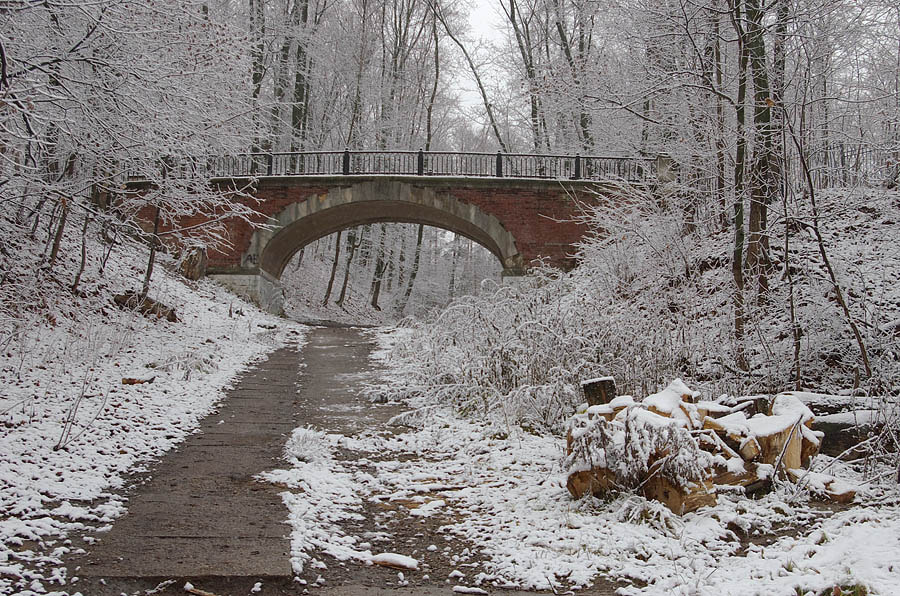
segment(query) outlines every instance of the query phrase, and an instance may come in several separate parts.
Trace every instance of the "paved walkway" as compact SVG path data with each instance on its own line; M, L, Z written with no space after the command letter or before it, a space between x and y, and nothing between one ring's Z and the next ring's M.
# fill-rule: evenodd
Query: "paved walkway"
M293 428L306 425L348 435L379 426L402 410L396 405L372 405L360 394L363 383L380 375L368 357L374 344L357 329L317 328L311 331L302 353L282 348L241 378L217 412L204 420L199 431L157 464L147 479L131 489L127 513L81 558L70 561L70 574L81 578L73 587L87 596L117 596L121 594L185 594L185 581L214 596L249 594L255 583L262 582L261 594L302 594L304 590L321 595L374 596L398 593L430 595L451 595L451 586L443 581L455 566L446 553L431 553L425 548L439 537L444 542L437 518L411 520L406 512L367 502L362 511L365 520L347 523L346 532L358 536L370 531L386 532L403 552L417 552L428 571L409 575L410 586L397 586L397 571L324 557L328 570L307 569L302 583L295 581L290 570L287 513L278 494L284 489L252 480L257 473L283 467L282 447ZM612 595L614 586L605 583L581 594ZM450 543L455 553L474 546L455 539ZM326 578L325 586L311 586L319 573ZM356 461L358 454L349 451L338 456ZM513 592L490 590L496 596Z
M146 480L133 489L129 497L127 514L117 521L110 532L101 535L86 557L72 562L82 568L69 571L83 580L74 586L90 594L116 594L138 588L147 589L168 578L193 578L224 575L250 578L278 576L289 579L291 574L286 510L279 495L282 489L252 480L255 474L282 466L281 453L288 434L301 423L295 419L301 363L296 350L285 348L272 353L268 360L244 374L218 410L203 421L200 430L159 462Z

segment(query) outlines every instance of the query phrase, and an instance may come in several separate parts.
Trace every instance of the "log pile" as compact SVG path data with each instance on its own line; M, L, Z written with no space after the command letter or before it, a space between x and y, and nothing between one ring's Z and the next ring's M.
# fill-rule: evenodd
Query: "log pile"
M590 494L601 497L618 490L637 490L647 498L660 501L675 513L683 514L717 502L717 494L726 491L757 492L769 488L773 477L808 483L818 494L842 502L849 502L856 495L852 487L830 476L810 472L806 469L821 445L822 433L812 430L813 413L791 392L778 394L773 399L743 398L734 407L703 400L679 380L674 381L665 389L638 402L629 396L616 396L608 378L583 382L584 392L592 398L570 422L567 443L569 473L566 486L575 499ZM644 429L664 429L668 424L680 430L671 437L691 437L672 447L655 445L643 456L647 460L635 468L634 462L622 461L635 453L647 452L646 445L628 446L629 441L647 440L632 430L634 420L642 421ZM671 469L676 449L692 451L690 457L698 466L680 473ZM607 398L607 403L597 403L600 394ZM602 391L590 385L603 384ZM633 469L641 473L635 479ZM631 469L631 476L622 472Z

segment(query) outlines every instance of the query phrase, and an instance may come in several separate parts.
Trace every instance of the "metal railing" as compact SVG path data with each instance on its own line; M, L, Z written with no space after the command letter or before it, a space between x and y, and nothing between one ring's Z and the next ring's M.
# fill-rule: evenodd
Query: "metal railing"
M807 153L807 163L813 183L816 188L828 188L858 186L882 186L891 181L897 182L898 173L897 168L898 154L887 150L859 145L832 144L827 148L818 148ZM803 171L798 160L795 158L788 161L788 172L802 184L805 183Z
M656 177L657 159L608 156L552 155L431 151L344 151L253 153L224 156L212 156L177 160L165 159L161 167L166 176L175 177L205 176L217 178L235 178L255 176L342 176L365 175L405 175L416 176L526 178L530 179L646 182ZM147 176L141 170L147 164L135 164L126 170L129 180L144 180Z

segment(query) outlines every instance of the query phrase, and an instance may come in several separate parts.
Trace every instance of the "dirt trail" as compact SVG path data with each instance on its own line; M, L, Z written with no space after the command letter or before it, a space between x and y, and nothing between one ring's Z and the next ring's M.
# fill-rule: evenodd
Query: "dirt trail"
M375 381L381 373L368 357L374 344L361 329L317 328L311 331L301 353L283 348L240 379L218 412L203 421L200 431L157 464L149 476L131 490L127 514L94 544L87 555L71 562L70 574L82 578L72 588L89 595L145 594L159 585L158 594L183 594L187 580L197 588L217 595L248 594L256 582L261 582L261 594L310 594L362 596L396 593L432 595L452 593L452 584L445 580L457 566L451 557L472 546L438 532L439 518L411 518L402 503L367 502L362 513L365 519L343 525L347 535L386 534L392 538L382 546L417 557L424 568L406 575L406 585L399 581L397 571L354 561L340 562L320 554L328 569L309 568L297 582L290 572L287 513L278 494L283 489L251 480L255 474L287 465L281 458L282 447L294 426L307 426L350 436L366 429L379 428L402 409L397 405L371 405L362 394L365 381ZM615 586L604 583L580 594L612 594ZM337 457L355 464L358 453L341 451ZM480 566L477 557L468 561L467 575L474 575ZM492 595L513 594L503 590L489 590ZM442 546L437 552L427 550L432 543ZM324 584L312 585L321 574Z

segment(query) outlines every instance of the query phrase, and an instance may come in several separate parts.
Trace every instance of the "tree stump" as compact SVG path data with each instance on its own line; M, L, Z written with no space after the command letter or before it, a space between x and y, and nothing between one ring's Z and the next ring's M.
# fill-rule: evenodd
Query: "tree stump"
M193 247L188 249L180 264L180 271L185 278L195 281L200 279L205 275L207 267L207 256L205 248L201 247Z
M583 381L581 384L584 395L589 406L607 404L616 397L616 387L613 377L602 377Z

